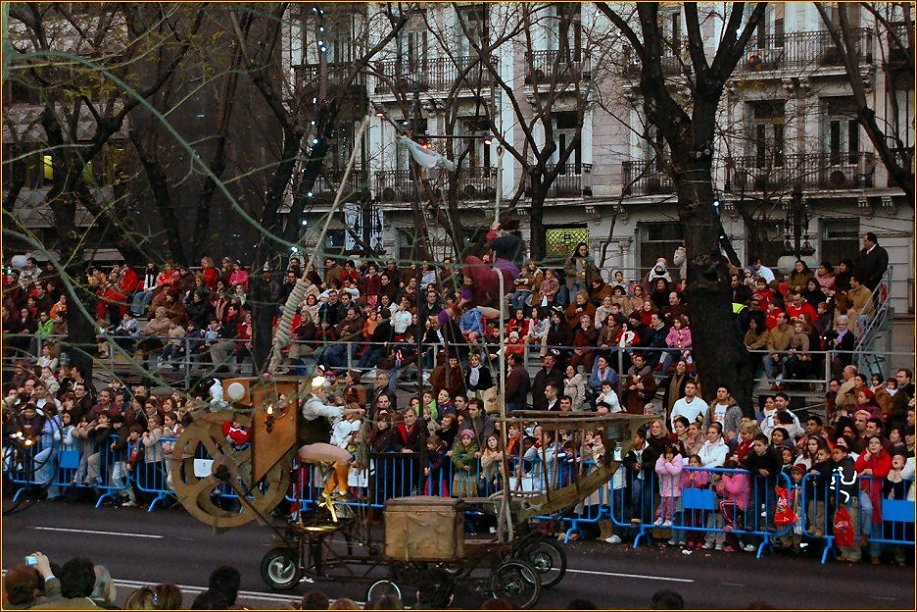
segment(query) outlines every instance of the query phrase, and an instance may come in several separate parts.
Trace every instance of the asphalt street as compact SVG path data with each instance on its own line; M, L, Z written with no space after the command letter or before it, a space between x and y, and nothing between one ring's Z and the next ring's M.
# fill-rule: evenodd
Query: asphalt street
M915 580L914 567L851 565L771 554L757 560L752 554L740 552L695 551L690 556L667 546L644 546L638 549L595 542L580 542L564 545L569 559L569 573L559 585L542 593L539 609L564 609L573 598L589 598L603 608L646 609L652 594L659 589L673 589L682 594L689 608L718 609L745 609L750 602L764 601L784 609L915 609ZM346 596L362 601L367 583L348 580L300 585L287 594L271 592L260 580L259 565L262 556L271 546L271 530L252 524L217 535L179 508L148 513L136 508L95 508L85 503L40 503L26 511L4 518L2 528L2 567L7 570L29 553L39 549L61 564L73 556L83 555L109 567L119 589L119 601L123 602L130 591L144 584L171 582L180 585L185 593L185 607L206 586L207 576L219 564L231 564L241 569L243 594L239 597L250 607L283 608L310 588L320 588L332 597ZM483 599L467 592L459 592L457 602L464 607L477 607Z

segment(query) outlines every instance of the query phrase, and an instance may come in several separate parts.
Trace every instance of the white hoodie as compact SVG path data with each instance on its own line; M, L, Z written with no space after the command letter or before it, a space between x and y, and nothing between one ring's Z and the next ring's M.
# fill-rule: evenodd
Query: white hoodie
M728 445L724 442L722 437L719 437L715 443L711 443L710 441L706 441L699 451L698 456L703 466L709 468L722 467L727 457L729 449Z

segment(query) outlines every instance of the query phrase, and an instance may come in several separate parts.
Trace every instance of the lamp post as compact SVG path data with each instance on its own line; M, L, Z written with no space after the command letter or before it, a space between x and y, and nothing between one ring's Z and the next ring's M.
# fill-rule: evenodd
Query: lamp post
M816 263L814 257L815 249L811 246L808 228L810 219L808 209L803 199L801 184L795 183L792 195L784 220L784 249L783 254L778 261L778 269L785 274L790 274L797 260L803 260L810 268L814 268Z

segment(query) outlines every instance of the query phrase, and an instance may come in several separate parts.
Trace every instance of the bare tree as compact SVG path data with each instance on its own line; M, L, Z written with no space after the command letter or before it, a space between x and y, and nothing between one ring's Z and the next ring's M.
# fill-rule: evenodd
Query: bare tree
M728 7L714 57L710 62L706 57L697 4L684 4L690 63L686 83L691 96L675 95L672 79L667 77L663 68L665 40L659 23L659 3L637 3L633 14L637 27L627 13L629 5L619 6L597 3L598 8L622 34L641 67L640 84L645 116L658 130L667 145L671 161L671 174L676 190L679 219L683 225L688 255L688 300L699 373L708 394L723 383L730 388L745 411L750 414L753 371L737 327L722 324L732 318L728 260L721 254L725 238L721 223L713 204L715 197L712 170L717 111L725 88L754 30L764 15L766 3L757 3L746 18L746 3L737 3Z
M857 119L869 137L894 183L903 190L909 202L914 203L914 177L913 148L906 146L907 140L903 137L907 130L907 125L894 125L901 120L897 93L901 88L913 90L915 69L913 3L837 3L831 10L822 2L816 2L816 7L826 26L843 61L858 113ZM880 124L867 94L867 84L860 67L860 58L867 52L851 17L852 12L862 10L875 19L874 31L882 55L881 67L890 86L885 89L888 104L893 110L893 119Z
M50 188L44 199L52 213L57 235L53 244L41 245L59 252L71 297L76 303L93 304L95 297L82 281L83 255L90 245L77 221L78 210L85 209L102 226L125 257L138 258L143 256L132 227L117 204L98 189L91 166L114 137L120 134L127 116L154 96L175 73L202 21L201 7L130 4L80 5L70 3L26 4L10 6L11 53L7 60L10 71L39 94L40 104L37 116L45 156L50 156ZM90 374L93 361L86 348L95 341L94 319L80 308L70 308L67 317L73 364ZM22 236L29 234L12 215L7 225Z

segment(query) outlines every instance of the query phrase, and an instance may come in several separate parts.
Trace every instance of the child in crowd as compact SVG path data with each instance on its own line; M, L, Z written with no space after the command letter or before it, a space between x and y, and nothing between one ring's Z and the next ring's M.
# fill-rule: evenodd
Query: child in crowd
M605 403L608 407L608 413L618 413L623 411L617 395L613 389L612 381L604 380L601 385L601 390L596 399L597 404L600 402Z
M499 437L494 433L490 433L485 440L485 447L480 457L481 471L478 487L480 495L486 496L501 489L501 475L500 470L503 453L500 447Z
M689 489L703 490L708 488L710 484L709 472L702 470L702 463L700 457L695 454L688 457L688 467L693 469L683 470L681 476L682 491ZM684 523L688 533L686 545L688 549L700 548L704 542L704 532L690 529L692 527L704 527L704 510L693 509L684 513Z
M676 504L681 496L681 481L680 477L683 467L683 459L675 445L666 445L662 455L656 460L655 469L659 479L659 488L660 502L656 515L655 525L668 529L672 526Z
M719 498L718 503L719 514L716 518L716 527L724 530L713 533L708 533L704 547L731 552L737 549L737 541L732 531L738 524L740 516L748 509L749 501L749 484L747 475L742 472L726 472L718 475L715 487ZM737 470L739 466L737 461L731 458L725 461L723 467L728 470ZM727 533L729 537L727 542Z
M810 475L804 482L808 530L817 538L823 537L826 532L826 517L825 512L826 504L829 494L829 489L834 466L828 449L826 445L816 451L815 461L808 471Z
M476 475L474 471L476 461L475 456L479 449L473 430L469 429L462 430L458 439L454 441L451 452L454 474L452 488L452 494L456 497L468 497L476 495L477 491Z
M449 497L449 484L445 475L445 464L448 457L448 451L444 441L437 434L432 434L427 438L426 445L426 464L424 468L425 483L424 488L426 495L438 495L444 497Z

